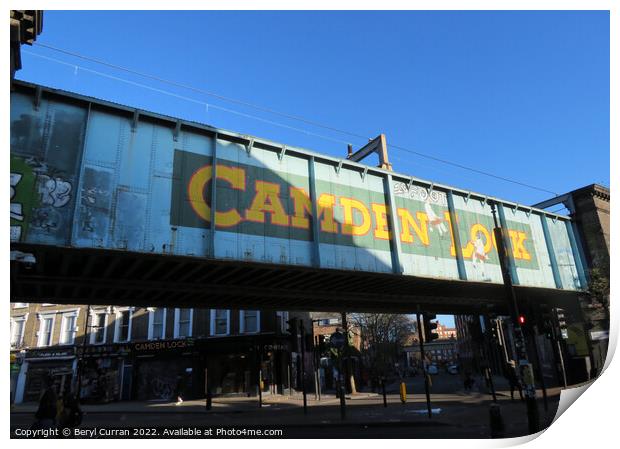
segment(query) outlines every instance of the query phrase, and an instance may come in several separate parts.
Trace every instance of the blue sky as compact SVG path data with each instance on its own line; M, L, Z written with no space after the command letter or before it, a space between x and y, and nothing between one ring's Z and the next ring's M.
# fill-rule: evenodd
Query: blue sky
M577 12L200 12L77 12L45 11L43 32L33 48L24 47L23 66L17 78L267 138L329 154L345 156L347 141L359 148L365 140L309 125L133 75L52 51L36 44L46 44L226 96L298 116L370 138L384 132L391 143L561 194L594 182L609 185L609 12ZM525 204L532 204L553 195L446 165L391 147L389 155L396 171ZM119 78L176 94L172 97L109 77ZM278 126L237 114L253 115L288 127ZM293 131L290 127L300 128L328 139ZM39 56L61 60L63 64Z

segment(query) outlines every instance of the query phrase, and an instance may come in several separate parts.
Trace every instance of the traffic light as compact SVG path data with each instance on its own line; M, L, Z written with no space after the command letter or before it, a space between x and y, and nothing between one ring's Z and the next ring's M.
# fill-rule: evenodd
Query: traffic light
M555 311L556 318L559 330L561 335L563 339L568 339L568 333L566 319L565 310L561 308L556 308Z
M300 344L298 336L299 322L298 318L290 318L287 322L288 328L287 326L287 331L291 337L291 352L299 352Z
M436 318L436 315L432 314L423 314L424 328L424 336L426 342L430 342L440 337L436 332L434 332L437 328L437 323L430 321Z
M478 343L482 344L484 340L484 334L482 331L479 320L476 319L468 321L467 325L469 334L472 340Z
M493 342L498 343L499 343L498 329L498 325L497 320L491 320L489 330L490 336Z
M526 322L526 318L524 314L520 314L517 319L520 326L525 326Z
M540 312L539 325L540 330L547 338L552 339L553 337L553 316L550 309L549 305L542 303L539 307Z
M288 327L287 328L287 332L292 335L296 336L298 333L298 329L299 325L298 318L290 318L287 322Z

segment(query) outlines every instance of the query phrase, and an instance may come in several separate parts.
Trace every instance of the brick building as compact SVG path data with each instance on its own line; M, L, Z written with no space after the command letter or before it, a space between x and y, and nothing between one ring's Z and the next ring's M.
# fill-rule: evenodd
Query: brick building
M432 363L439 365L443 365L457 362L457 341L455 337L451 337L452 338L439 339L424 344L425 358ZM420 367L420 349L418 341L412 344L403 348L405 357L406 368Z
M571 316L573 323L569 323L570 338L567 345L567 356L577 360L589 360L586 367L578 369L587 372L587 378L596 377L604 365L607 353L609 331L609 304L609 289L610 265L610 188L597 184L592 184L537 204L535 207L546 208L556 207L561 204L567 209L574 223L581 245L581 255L589 269L590 290L607 284L597 293L605 298L584 295L581 299L582 317ZM581 342L583 338L575 338L586 335L587 344Z
M439 364L443 364L456 362L457 348L457 333L456 328L451 328L436 321L437 326L434 332L438 335L438 339L433 341L424 343L425 356L429 361ZM403 349L405 368L412 369L420 366L420 350L417 329L415 329L405 342Z
M329 350L329 337L337 331L343 329L342 318L342 313L318 312L311 312L312 326L312 332L313 344L315 348L314 363L317 368L316 381L322 390L330 390L336 387L334 379L337 373L337 365L332 355ZM362 372L363 368L360 360L359 353L361 346L361 333L354 323L349 319L347 323L349 330L349 337L350 353L346 358L344 369L346 374L353 377L347 384L347 391L351 391L353 387L362 385Z
M253 395L257 393L259 370L262 374L265 393L280 393L289 386L288 379L292 379L290 387L297 388L298 354L291 351L291 337L287 332L288 312L235 310L125 307L12 303L11 308L11 400L17 403L38 400L44 378L51 375L59 392L74 388L79 381L83 401L104 402L119 400L173 400L179 392L186 398L205 397L205 375L213 395L230 394ZM299 318L306 319L308 314L297 314Z
M438 322L437 323L437 327L435 332L439 337L439 339L456 339L457 335L456 328L451 328Z

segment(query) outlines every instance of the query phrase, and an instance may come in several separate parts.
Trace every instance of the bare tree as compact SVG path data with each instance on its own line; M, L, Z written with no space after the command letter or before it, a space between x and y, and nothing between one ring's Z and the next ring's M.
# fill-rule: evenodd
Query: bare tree
M374 386L381 377L391 378L396 374L395 364L401 360L402 349L407 338L415 329L414 321L408 315L392 314L382 314L365 313L352 315L351 319L355 325L356 331L360 333L361 341L361 356L365 367L369 372Z

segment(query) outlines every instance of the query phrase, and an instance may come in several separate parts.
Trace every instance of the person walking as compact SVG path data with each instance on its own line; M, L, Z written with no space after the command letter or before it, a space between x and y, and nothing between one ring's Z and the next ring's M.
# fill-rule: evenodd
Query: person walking
M44 389L39 401L39 405L35 415L36 420L33 427L37 429L46 429L55 428L58 409L57 404L57 395L53 386L53 380L51 376L44 377L43 383Z
M181 375L177 375L176 388L176 392L177 400L176 405L181 405L183 402L184 384L183 379Z
M518 379L516 369L516 364L514 360L509 360L507 368L507 374L506 376L508 380L510 386L511 400L514 400L514 394L515 390L518 390L519 394L521 400L523 400L522 388Z
M67 391L63 397L63 406L62 411L59 415L58 424L61 429L68 428L72 429L79 426L81 424L83 415L79 402L75 394L68 392Z

